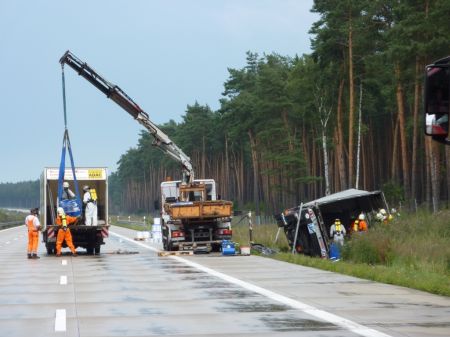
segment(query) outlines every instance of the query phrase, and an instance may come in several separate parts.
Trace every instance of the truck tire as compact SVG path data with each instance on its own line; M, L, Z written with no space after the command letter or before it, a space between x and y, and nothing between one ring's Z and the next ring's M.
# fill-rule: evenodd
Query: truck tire
M101 250L101 246L99 245L97 246L95 246L94 251L95 255L99 255Z

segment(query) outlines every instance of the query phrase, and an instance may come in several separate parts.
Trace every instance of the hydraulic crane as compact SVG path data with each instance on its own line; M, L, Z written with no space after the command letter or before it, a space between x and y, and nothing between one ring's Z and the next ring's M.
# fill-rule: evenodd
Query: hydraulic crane
M100 75L91 67L87 63L83 62L68 50L61 58L59 62L64 70L65 63L75 70L79 75L83 77L103 93L127 112L150 132L154 139L154 145L180 163L182 167L182 182L188 184L192 183L194 179L194 172L192 163L190 157L185 154L178 146L171 141L169 137L150 120L149 115L118 86L108 81Z
M218 250L224 240L230 240L232 234L231 225L232 201L221 200L216 191L216 182L212 179L194 179L194 172L191 159L162 131L149 119L149 115L145 112L118 86L113 84L105 79L86 63L79 59L68 50L60 59L64 83L64 64L68 65L127 112L150 132L154 139L153 144L181 164L182 170L182 181L166 181L161 183L161 201L162 233L163 245L166 250L189 249Z

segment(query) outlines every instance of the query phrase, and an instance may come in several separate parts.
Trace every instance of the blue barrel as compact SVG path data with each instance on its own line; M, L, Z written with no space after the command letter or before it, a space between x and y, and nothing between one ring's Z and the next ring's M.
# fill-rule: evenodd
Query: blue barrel
M229 240L223 240L222 243L222 255L235 255L235 243Z
M68 200L63 200L59 202L59 206L63 208L65 212L65 214L70 216L77 217L81 215L81 209L76 200L74 199L66 199Z
M340 258L340 253L339 246L337 244L333 243L330 246L329 255L331 260L339 260Z

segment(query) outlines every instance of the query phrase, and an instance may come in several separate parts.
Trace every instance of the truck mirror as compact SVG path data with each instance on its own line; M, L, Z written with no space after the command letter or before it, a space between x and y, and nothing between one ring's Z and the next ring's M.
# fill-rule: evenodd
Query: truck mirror
M446 143L450 142L448 139L449 133L449 122L450 102L449 98L450 94L450 71L448 59L444 59L426 67L425 92L424 106L425 108L425 134L428 136L432 136L434 140ZM446 63L440 63L446 60Z

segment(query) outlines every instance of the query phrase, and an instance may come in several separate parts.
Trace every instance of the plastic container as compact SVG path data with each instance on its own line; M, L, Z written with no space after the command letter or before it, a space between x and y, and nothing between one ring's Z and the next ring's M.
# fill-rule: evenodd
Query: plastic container
M65 214L70 216L77 217L81 215L81 209L76 200L74 199L64 199L66 200L62 200L59 202L59 206L63 208L65 212Z
M222 243L222 255L235 255L235 243L229 240L223 240Z
M241 251L241 255L250 255L250 247L246 246L242 246L240 250Z

